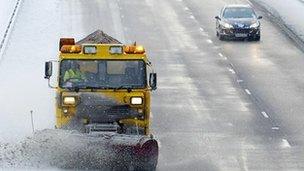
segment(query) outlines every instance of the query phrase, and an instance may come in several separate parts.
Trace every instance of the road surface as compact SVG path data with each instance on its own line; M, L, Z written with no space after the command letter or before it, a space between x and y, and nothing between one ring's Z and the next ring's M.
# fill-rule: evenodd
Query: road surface
M260 170L304 170L304 117L303 113L304 109L304 77L304 54L282 31L265 16L262 22L262 38L260 42L226 41L219 41L215 35L215 17L223 5L231 3L249 3L244 0L109 0L76 0L72 1L62 0L47 0L39 2L30 0L24 1L5 52L0 64L0 101L3 106L0 111L2 119L0 123L1 141L13 141L31 134L29 111L34 109L36 129L52 128L54 123L53 111L54 92L48 89L47 84L43 77L43 62L49 59L56 59L57 48L59 37L70 37L81 38L97 29L101 29L124 43L130 43L134 41L145 46L158 74L158 90L153 93L152 109L153 117L152 131L160 141L161 145L158 170L231 170L235 171Z

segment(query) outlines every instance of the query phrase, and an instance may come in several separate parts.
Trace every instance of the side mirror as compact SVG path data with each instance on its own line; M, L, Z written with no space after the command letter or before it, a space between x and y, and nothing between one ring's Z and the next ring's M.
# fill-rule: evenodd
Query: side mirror
M157 88L157 74L155 73L150 73L149 82L149 84L152 89L152 90L156 90Z
M262 19L263 17L262 16L258 16L257 20L258 19Z
M222 19L218 16L216 16L215 19L220 20Z
M51 79L50 78L52 75L52 62L48 61L50 62L45 62L45 77L43 78L47 79Z

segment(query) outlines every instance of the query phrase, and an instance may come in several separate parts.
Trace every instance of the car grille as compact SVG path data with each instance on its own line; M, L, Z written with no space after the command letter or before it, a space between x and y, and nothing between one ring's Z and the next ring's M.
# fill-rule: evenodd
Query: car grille
M249 29L234 29L234 33L248 34L249 34L251 30Z

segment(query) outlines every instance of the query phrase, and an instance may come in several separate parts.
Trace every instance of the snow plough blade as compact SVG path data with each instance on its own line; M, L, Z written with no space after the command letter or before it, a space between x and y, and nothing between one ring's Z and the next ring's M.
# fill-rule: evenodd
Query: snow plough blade
M157 165L158 157L158 153L159 149L157 140L153 138L147 136L139 135L130 135L118 134L114 134L105 138L106 146L113 151L115 157L112 161L111 165L120 169L127 170L155 170Z

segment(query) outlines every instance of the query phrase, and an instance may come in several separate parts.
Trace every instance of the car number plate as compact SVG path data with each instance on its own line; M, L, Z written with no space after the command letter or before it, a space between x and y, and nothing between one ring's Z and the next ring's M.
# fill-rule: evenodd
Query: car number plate
M235 37L242 37L240 38L244 37L247 37L249 35L242 33L237 33L236 32Z

